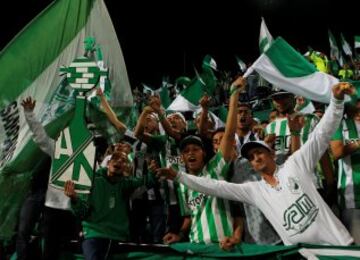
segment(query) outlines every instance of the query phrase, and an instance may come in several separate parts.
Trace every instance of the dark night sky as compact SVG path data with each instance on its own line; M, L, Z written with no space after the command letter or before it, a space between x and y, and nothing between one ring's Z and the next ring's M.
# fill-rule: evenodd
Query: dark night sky
M353 35L360 35L360 19L354 0L331 1L327 0L261 0L183 1L137 1L105 0L114 24L123 52L128 72L132 86L143 82L155 86L160 84L163 75L168 75L173 79L182 75L193 76L193 66L199 67L204 54L211 54L217 62L219 69L233 70L237 68L234 55L238 56L248 63L255 60L259 54L258 44L261 16L264 16L269 30L273 37L282 36L293 46L304 53L309 45L314 49L328 53L328 42L327 29L330 28L337 37L339 32L343 32L349 43L353 45ZM33 18L51 2L50 0L27 0L22 2L19 8L19 1L13 1L1 7L3 14L0 18L0 29L1 33L0 44L0 50ZM5 13L12 16L5 19Z

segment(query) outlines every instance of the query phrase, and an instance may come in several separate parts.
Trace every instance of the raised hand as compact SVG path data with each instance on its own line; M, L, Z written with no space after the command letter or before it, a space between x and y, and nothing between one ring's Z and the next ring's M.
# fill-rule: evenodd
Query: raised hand
M160 96L151 96L149 99L149 106L157 113L159 113L161 110L161 101L159 97Z
M167 179L174 180L176 178L177 174L177 172L171 167L167 167L169 168L160 168L156 170L156 176L160 178L163 177L165 177Z
M292 115L287 115L289 130L290 128L290 132L293 131L295 131L300 132L304 125L303 115L294 113L296 114Z
M240 76L230 85L233 87L235 87L240 90L244 90L244 89L246 85L246 79L241 76Z
M23 106L24 110L28 112L32 112L34 109L36 104L36 100L34 100L30 97L28 97L23 100L22 99L21 105Z
M64 189L64 194L73 200L75 200L77 196L76 192L75 191L75 183L73 181L69 180L65 182Z
M204 109L208 109L209 105L209 104L211 97L210 97L206 95L204 95L199 101L200 106Z
M96 89L96 95L100 97L104 95L103 90L99 87L97 88Z
M336 99L343 100L345 94L352 95L356 94L356 90L354 86L351 84L347 82L341 82L335 85L334 85L332 90L333 92L333 94Z

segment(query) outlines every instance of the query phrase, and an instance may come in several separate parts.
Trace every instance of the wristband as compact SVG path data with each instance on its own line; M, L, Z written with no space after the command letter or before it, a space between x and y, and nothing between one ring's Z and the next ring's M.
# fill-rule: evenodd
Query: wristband
M239 90L236 86L232 85L230 87L230 96L231 96L239 91Z
M300 136L300 131L295 130L291 130L290 133L292 136Z

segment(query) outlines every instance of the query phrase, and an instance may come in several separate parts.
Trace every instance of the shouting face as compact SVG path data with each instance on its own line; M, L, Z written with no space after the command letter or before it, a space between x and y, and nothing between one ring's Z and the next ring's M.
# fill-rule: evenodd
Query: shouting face
M237 117L237 128L240 129L249 129L251 125L252 121L251 111L249 107L245 106L241 106L238 108Z
M179 132L184 132L186 129L186 124L181 116L177 114L172 114L167 117L167 118L169 122L173 129L177 130Z
M204 165L205 152L204 151L199 145L193 144L187 144L181 153L182 158L186 166L186 167L191 174L195 174L200 172L202 169Z

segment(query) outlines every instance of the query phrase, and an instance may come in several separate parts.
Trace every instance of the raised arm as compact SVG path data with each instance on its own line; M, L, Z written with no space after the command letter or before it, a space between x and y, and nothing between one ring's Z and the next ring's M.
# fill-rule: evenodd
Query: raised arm
M232 157L232 151L231 147L233 144L235 136L236 127L237 113L237 109L240 90L244 89L246 82L244 78L238 77L231 85L231 95L229 103L229 110L226 122L225 132L220 144L219 150L220 150L222 154L225 161L229 162Z
M342 138L340 139L332 140L330 144L331 145L331 149L334 156L334 159L337 160L345 157L359 150L360 148L360 140L358 140L344 144Z
M311 172L315 167L317 163L328 147L331 138L334 133L338 127L341 121L343 113L344 103L344 94L351 94L355 91L353 86L346 82L342 82L337 84L333 88L333 92L330 103L323 117L315 128L308 140L298 151L294 153L291 159L294 160L297 165L305 170L304 172Z
M208 123L209 111L209 107L210 97L206 95L202 97L199 102L200 105L202 110L200 114L199 123L199 128L198 130L200 135L205 137L209 137L209 131L207 121Z
M189 189L203 193L207 195L213 196L230 200L236 201L240 201L245 202L250 204L254 204L254 202L251 190L250 183L236 184L204 177L199 177L182 172L177 172L171 168L162 168L157 170L157 176L175 180L183 184L189 188Z
M22 100L21 105L23 105L25 118L32 133L34 142L38 145L41 150L53 158L55 146L55 141L51 138L49 137L41 123L36 119L34 114L33 111L35 107L36 103L36 100L34 100L30 97L25 98L27 99Z
M165 112L161 107L161 101L159 97L160 96L151 96L149 101L149 105L158 116L159 120L163 127L167 135L171 136L172 137L177 140L180 140L182 137L181 133L178 132L174 129L173 128L170 123L166 117Z
M143 110L139 117L139 119L134 131L134 133L135 137L142 141L146 143L149 143L150 141L151 135L147 133L145 133L145 128L146 118L148 114L153 112L153 110L151 107L147 106L143 108Z
M126 125L120 121L117 117L115 113L112 109L104 95L102 89L101 91L101 87L96 90L96 94L100 97L101 103L101 104L108 119L121 133L124 133L127 129Z
M89 200L89 195L85 195L79 196L75 191L75 184L73 181L69 180L65 182L64 187L64 194L71 199L71 209L74 214L75 215L82 219L83 219L88 215L90 207L89 208L88 198Z

